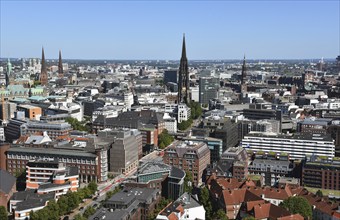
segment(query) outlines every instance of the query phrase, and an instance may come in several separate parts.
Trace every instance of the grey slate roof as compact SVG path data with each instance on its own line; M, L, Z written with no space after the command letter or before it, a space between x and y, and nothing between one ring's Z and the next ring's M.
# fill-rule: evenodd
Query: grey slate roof
M55 193L40 194L34 193L34 192L30 190L31 191L24 191L16 193L12 196L11 200L22 200L22 201L17 203L16 208L17 211L27 210L32 209L38 207L45 206L46 202L55 198ZM17 196L16 194L21 194Z
M11 191L12 187L16 184L16 178L6 171L0 169L0 191L6 194L7 194Z

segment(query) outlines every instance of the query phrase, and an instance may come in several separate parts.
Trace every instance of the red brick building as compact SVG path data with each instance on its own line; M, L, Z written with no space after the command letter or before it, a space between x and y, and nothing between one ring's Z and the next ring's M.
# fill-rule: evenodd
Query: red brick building
M210 163L210 151L207 145L202 142L198 142L194 143L189 141L185 142L175 141L164 150L163 162L167 164L176 167L192 174L193 180L193 185L197 186L202 184L202 178L203 172L207 167Z

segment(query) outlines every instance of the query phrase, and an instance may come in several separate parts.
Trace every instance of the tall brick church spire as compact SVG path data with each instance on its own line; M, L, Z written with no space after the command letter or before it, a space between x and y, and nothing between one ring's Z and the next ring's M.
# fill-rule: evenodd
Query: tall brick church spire
M44 52L44 48L42 48L42 54L41 67L41 71L40 75L39 80L41 84L41 85L46 86L48 84L48 80L47 69L46 65Z
M186 48L185 39L185 35L183 35L182 54L180 61L179 73L178 90L178 103L187 103L187 105L190 101L189 94L189 80L188 61L186 55Z

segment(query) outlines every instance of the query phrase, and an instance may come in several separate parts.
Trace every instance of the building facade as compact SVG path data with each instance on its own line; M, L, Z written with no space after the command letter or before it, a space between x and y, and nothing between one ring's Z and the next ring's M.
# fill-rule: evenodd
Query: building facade
M192 174L193 179L193 183L196 187L202 184L202 178L203 172L207 167L210 162L210 151L206 143L200 142L195 143L191 142L183 142L175 141L165 149L163 159L164 163L176 167Z
M262 151L267 153L272 152L279 154L284 153L289 154L291 159L304 159L306 155L314 155L330 157L335 157L335 147L334 142L330 136L328 135L315 134L311 135L307 134L287 134L265 133L261 133L251 132L242 139L242 147L243 147L255 152Z

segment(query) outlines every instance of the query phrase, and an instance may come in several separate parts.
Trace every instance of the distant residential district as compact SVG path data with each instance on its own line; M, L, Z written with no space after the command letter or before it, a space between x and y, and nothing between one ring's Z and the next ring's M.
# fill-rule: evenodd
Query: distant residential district
M61 50L58 59L45 59L44 51L49 47L42 48L41 58L8 59L0 64L1 127L0 133L0 219L29 220L87 219L94 220L110 219L117 220L185 220L266 219L271 220L340 219L340 56L330 60L247 60L246 56L234 60L188 61L184 35L180 61L158 60L133 61L115 60L63 60Z

